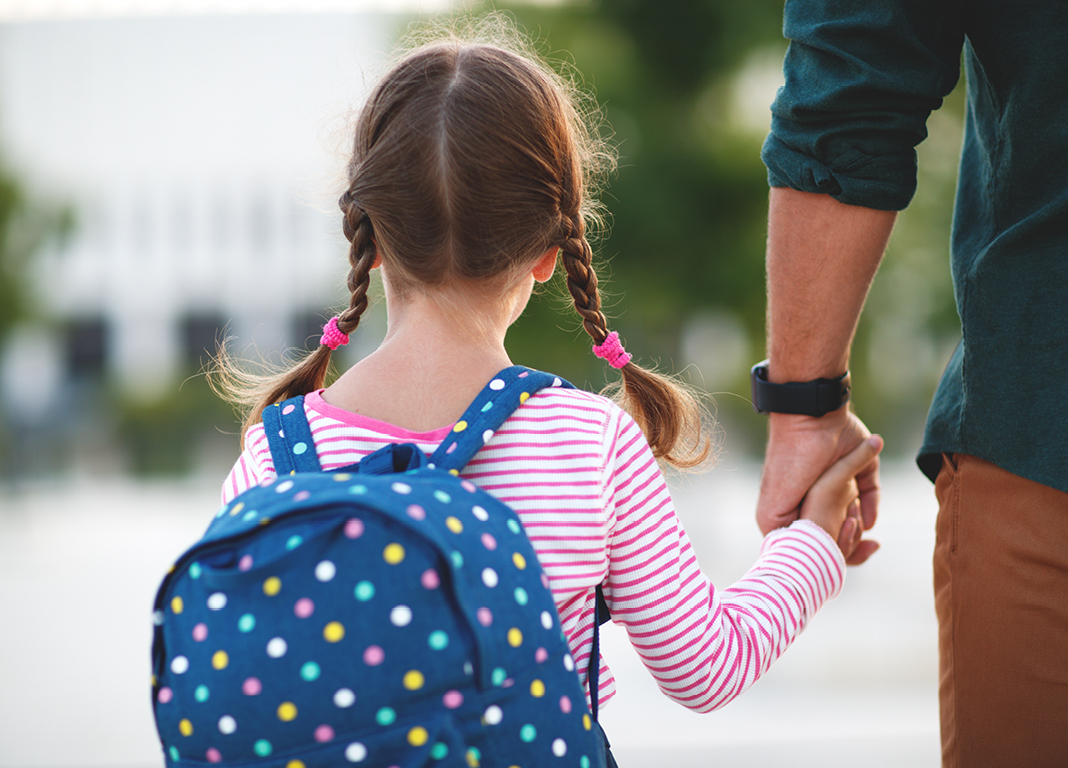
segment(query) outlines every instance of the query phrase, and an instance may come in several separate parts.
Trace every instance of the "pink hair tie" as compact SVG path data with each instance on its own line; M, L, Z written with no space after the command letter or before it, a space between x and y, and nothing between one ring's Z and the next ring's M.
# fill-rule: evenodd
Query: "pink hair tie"
M619 333L612 331L600 345L596 345L592 348L595 355L607 361L613 368L620 369L624 367L633 358L630 354L626 352L619 339Z
M324 326L320 344L328 346L333 352L340 346L346 345L349 341L349 335L340 331L338 327L338 317L334 316Z

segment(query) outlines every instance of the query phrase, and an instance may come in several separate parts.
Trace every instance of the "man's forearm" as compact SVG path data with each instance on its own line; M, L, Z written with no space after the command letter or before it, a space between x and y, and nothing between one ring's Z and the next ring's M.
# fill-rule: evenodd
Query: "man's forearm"
M768 285L768 329L769 379L775 383L837 377L847 369L851 344L861 310L887 244L897 213L842 204L828 195L803 192L774 186L770 191L767 261Z

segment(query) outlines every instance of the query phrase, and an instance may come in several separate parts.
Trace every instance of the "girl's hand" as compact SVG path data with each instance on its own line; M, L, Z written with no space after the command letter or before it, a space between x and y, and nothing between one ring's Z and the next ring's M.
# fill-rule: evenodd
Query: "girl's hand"
M800 518L814 521L830 534L837 542L844 556L848 560L860 542L864 531L864 525L861 515L860 494L856 479L877 462L877 457L883 446L883 439L878 436L871 436L859 443L854 449L838 460L823 472L806 494L800 509Z

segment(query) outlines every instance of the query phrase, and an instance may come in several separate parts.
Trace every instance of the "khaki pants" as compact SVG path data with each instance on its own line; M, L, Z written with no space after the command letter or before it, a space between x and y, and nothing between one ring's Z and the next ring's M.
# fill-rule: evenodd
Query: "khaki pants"
M965 454L945 456L935 489L940 504L934 560L935 603L939 621L941 724L944 768L1068 766L1068 494L1005 472L993 464Z

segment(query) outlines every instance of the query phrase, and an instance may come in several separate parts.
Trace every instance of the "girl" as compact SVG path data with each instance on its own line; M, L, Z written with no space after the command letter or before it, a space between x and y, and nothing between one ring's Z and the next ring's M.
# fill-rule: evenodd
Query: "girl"
M737 584L719 591L703 575L675 512L657 459L682 467L697 465L709 451L696 402L672 382L634 364L603 316L585 228L597 210L588 193L591 178L611 165L611 156L580 115L570 87L512 40L506 46L448 38L420 46L403 57L377 85L357 121L347 187L340 199L344 233L349 242L349 306L327 325L319 349L277 377L251 378L222 359L223 380L230 396L249 405L243 452L224 485L224 501L275 475L260 415L265 406L301 393L323 469L351 464L387 443L413 442L431 453L483 385L512 363L504 345L505 331L524 309L535 283L547 281L561 261L571 298L598 355L621 372L623 409L602 396L569 389L542 389L514 414L467 467L464 475L517 510L548 574L567 638L584 684L595 618L595 587L601 583L614 621L627 629L631 642L665 694L692 710L706 712L725 704L753 684L843 583L845 559L860 538L854 474L875 460L882 441L871 438L827 471L808 494L797 523L768 535L757 563ZM346 342L368 307L367 289L373 269L381 269L389 331L377 349L323 389L332 350ZM602 661L599 700L602 705L616 693L613 677Z

